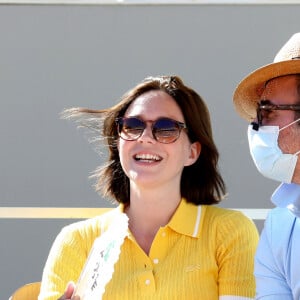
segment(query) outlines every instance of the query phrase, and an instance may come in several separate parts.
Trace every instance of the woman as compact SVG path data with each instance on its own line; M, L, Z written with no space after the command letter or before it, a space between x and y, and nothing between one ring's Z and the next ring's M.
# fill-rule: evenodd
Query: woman
M127 234L121 246L120 254L114 266L114 272L105 287L103 299L181 299L199 299L203 300L226 299L249 299L254 298L255 288L253 273L253 258L258 238L258 234L254 223L241 213L217 207L213 205L219 203L225 194L225 184L217 169L218 153L213 140L209 114L207 107L199 95L192 89L186 86L178 76L161 76L147 78L123 96L118 104L106 110L93 110L78 108L65 111L65 118L75 118L84 126L98 130L102 127L102 135L107 141L109 152L108 163L96 172L97 182L96 189L105 197L113 199L121 204L117 208L107 214L68 226L59 234L52 248L44 270L39 300L55 300L64 293L60 299L70 299L76 285L68 281L77 282L91 248L95 239L125 215L129 218ZM99 270L99 282L107 275Z

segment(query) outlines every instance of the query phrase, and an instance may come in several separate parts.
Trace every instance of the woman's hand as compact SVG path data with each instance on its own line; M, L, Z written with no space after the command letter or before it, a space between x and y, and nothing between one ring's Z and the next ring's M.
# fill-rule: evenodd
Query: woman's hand
M80 300L80 297L76 296L72 297L73 294L75 289L75 283L73 282L69 282L67 285L65 292L58 300Z

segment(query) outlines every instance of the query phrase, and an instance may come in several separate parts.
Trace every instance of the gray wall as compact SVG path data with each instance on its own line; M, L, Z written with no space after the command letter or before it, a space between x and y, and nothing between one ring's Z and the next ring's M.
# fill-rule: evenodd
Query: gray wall
M100 108L112 105L126 91L146 76L162 74L178 74L204 97L211 112L215 139L221 153L220 166L228 187L229 197L221 206L241 208L272 208L269 198L277 184L259 175L254 167L248 152L246 133L247 124L235 114L231 98L235 86L243 76L255 68L272 61L277 51L290 36L300 28L300 5L226 5L118 6L103 5L93 6L25 6L1 5L0 10L0 132L1 136L0 161L0 206L85 207L106 206L110 204L99 197L94 191L88 176L101 162L99 155L92 149L82 131L75 129L75 125L59 119L59 114L65 107L80 106ZM75 220L35 219L0 219L0 268L1 278L0 289L1 299L7 299L15 288L27 282L40 280L43 266L53 240L62 226ZM256 223L260 230L263 221Z

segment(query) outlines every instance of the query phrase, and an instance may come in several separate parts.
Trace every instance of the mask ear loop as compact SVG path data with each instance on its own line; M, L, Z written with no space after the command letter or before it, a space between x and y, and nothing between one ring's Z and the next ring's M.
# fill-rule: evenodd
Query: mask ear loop
M289 124L288 124L283 127L279 129L279 131L283 130L292 125L300 121L300 118L298 118L298 119ZM296 155L297 157L300 152L300 150L295 153L294 152L295 157Z
M298 122L299 120L300 122L300 118L296 119L298 120L293 121L293 122L286 125L279 129L279 131L283 130L292 125Z

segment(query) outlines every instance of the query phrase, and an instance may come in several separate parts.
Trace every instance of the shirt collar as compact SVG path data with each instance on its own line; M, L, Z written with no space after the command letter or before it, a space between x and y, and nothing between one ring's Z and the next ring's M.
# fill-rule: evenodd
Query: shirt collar
M289 183L282 183L274 192L271 198L271 201L278 207L283 207L289 209L295 216L300 217L300 185L292 183L288 184Z
M169 227L175 231L181 234L187 235L193 237L199 237L200 235L201 213L202 212L201 205L196 205L192 203L188 203L183 197L173 216L167 225ZM125 205L121 203L115 208L116 214L124 213Z
M189 203L183 198L180 203L178 207L170 221L167 225L175 231L181 234L187 235L193 237L199 237L200 228L201 220L201 207L200 205L198 206L192 203Z

